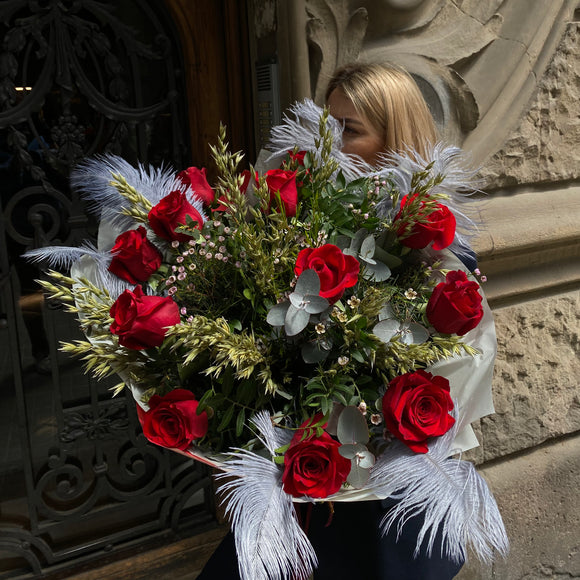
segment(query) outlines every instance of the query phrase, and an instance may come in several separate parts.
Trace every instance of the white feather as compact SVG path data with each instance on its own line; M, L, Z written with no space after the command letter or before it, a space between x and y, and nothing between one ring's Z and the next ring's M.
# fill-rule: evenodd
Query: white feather
M457 423L447 434L434 440L426 454L416 454L401 442L394 442L378 460L372 471L367 487L383 497L391 496L400 499L385 517L382 524L384 534L396 522L399 535L408 518L423 513L424 521L417 538L416 555L424 543L428 554L432 551L438 529L442 534L441 551L444 556L457 562L464 561L470 548L480 560L490 564L496 551L505 556L508 550L508 539L498 507L485 481L470 462L449 458L453 452L451 446L457 430L461 425Z
M225 497L226 513L231 521L234 534L240 574L242 580L296 579L300 580L308 578L317 564L315 552L306 535L298 523L292 501L292 497L284 492L282 486L282 469L269 459L245 450L235 449L233 458L225 462L226 473L218 475L229 478L217 491Z
M114 155L102 155L88 159L79 164L71 174L71 186L82 193L83 198L88 202L90 210L96 212L101 218L110 220L114 223L128 228L133 225L132 219L122 215L121 210L129 205L128 201L110 184L113 174L120 174L126 179L127 183L133 187L154 206L171 192L176 190L186 193L190 202L203 217L207 219L203 211L203 203L190 187L183 184L172 167L164 167L156 168L139 164L136 168L122 158Z
M50 268L64 269L69 270L75 261L84 256L89 256L104 267L108 267L112 257L110 252L101 252L88 242L84 245L79 247L53 246L39 248L27 251L23 256L35 263L43 262Z
M87 278L98 287L106 289L114 300L125 290L134 286L108 271L112 256L110 251L101 252L88 243L79 247L53 246L30 250L23 255L34 262L44 262L50 268L71 270L71 276L77 279L81 277Z
M470 239L478 232L479 227L475 220L464 212L466 204L474 201L473 193L483 193L478 189L483 183L476 177L478 169L472 166L468 155L458 147L445 146L442 142L429 147L424 159L415 150L407 153L393 153L381 156L378 166L369 175L381 175L389 178L402 196L412 193L411 182L414 173L423 171L431 163L430 177L443 176L443 180L431 190L433 194L442 193L450 197L445 202L456 218L457 226L455 238L449 249L460 256L467 256L471 251ZM399 209L391 206L390 199L386 199L376 205L378 214L386 216Z
M294 432L275 427L271 419L268 411L262 410L257 413L252 417L251 421L258 431L257 436L273 457L276 453L277 449L289 443Z
M281 159L296 146L300 150L306 150L315 152L319 158L321 148L319 130L319 120L324 110L309 99L296 103L290 108L290 113L294 116L285 115L281 124L272 128L268 149L272 152L270 159ZM338 162L343 173L348 181L372 171L372 167L366 163L359 157L355 155L349 155L342 153L342 138L343 126L334 118L329 115L327 125L332 134L332 155Z

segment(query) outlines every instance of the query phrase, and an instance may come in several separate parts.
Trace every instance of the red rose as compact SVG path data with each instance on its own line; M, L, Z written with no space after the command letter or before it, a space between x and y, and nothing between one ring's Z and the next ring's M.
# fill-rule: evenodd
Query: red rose
M351 461L340 455L339 450L340 444L325 432L320 438L313 434L300 442L304 429L318 419L316 417L305 422L297 432L284 456L284 471L282 479L284 491L295 497L307 496L314 498L323 498L338 492L348 476L351 468Z
M308 248L302 249L298 255L294 271L297 276L307 269L314 269L320 278L320 296L326 298L332 304L339 300L343 294L345 289L353 286L357 283L360 265L357 259L352 256L344 254L336 245L327 244L317 249Z
M296 161L299 165L304 166L304 158L306 154L306 151L302 150L295 153L292 151L288 151L289 158L293 161Z
M455 235L456 223L455 215L445 206L439 203L435 204L438 209L429 213L423 209L426 205L424 201L420 201L418 210L415 215L423 219L423 223L417 221L415 216L404 215L404 207L417 198L417 194L410 196L403 196L400 209L394 220L397 228L397 235L401 236L400 243L405 246L415 249L423 249L433 241L433 249L439 251L449 246L453 241Z
M169 241L177 240L181 242L189 241L190 237L189 235L174 232L177 226L186 224L186 216L190 216L193 220L197 221L197 226L200 230L204 221L201 214L188 200L186 195L179 191L173 191L152 208L148 215L149 223L153 231L160 237Z
M478 291L480 286L475 282L468 280L464 271L449 271L446 276L446 281L441 283L436 286L427 305L426 314L431 325L440 333L463 335L478 325L483 316L482 297Z
M146 230L143 226L139 226L136 230L130 230L123 233L116 238L115 244L111 251L113 257L109 266L109 270L115 275L132 284L147 281L152 274L158 269L161 264L162 260L161 254L153 244L147 239Z
M288 155L291 162L297 163L300 167L304 167L304 159L307 152L303 150L295 153L292 151L288 151ZM297 181L297 187L299 188L303 187L304 183L303 181ZM310 175L310 169L304 169L304 176Z
M149 411L145 412L137 405L138 416L142 426L144 434L149 441L160 446L174 449L185 450L190 446L193 440L201 438L208 432L208 417L205 411L197 415L198 403L191 392L185 389L175 389L162 397L157 395L152 396L149 402Z
M178 178L186 185L190 186L194 193L203 201L204 205L210 206L213 202L215 197L215 192L209 184L206 177L206 168L199 169L196 167L190 167L178 173Z
M449 413L453 408L453 403L450 396L449 381L444 377L436 376L422 370L407 373L392 380L382 400L382 406L385 423L390 433L403 442L413 451L417 453L428 453L428 448L426 442L428 438L443 435L454 425L455 420Z
M110 327L111 333L119 336L119 344L130 349L139 350L160 346L164 339L168 327L176 325L180 322L179 306L170 297L150 296L144 295L141 286L137 285L133 291L125 290L111 307L110 314L114 319Z
M290 171L279 169L266 171L266 181L270 194L270 204L269 209L275 201L278 194L279 194L286 216L291 217L296 216L297 196L298 198L296 179L296 171Z

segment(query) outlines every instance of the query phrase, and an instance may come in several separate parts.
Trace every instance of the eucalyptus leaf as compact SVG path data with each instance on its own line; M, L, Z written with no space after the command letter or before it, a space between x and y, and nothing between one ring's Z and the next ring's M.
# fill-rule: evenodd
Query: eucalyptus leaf
M369 450L365 448L365 449L357 454L356 460L358 466L364 469L369 469L374 466L376 458Z
M390 303L386 302L383 306L380 311L379 310L378 317L379 321L381 321L387 319L393 319L395 318L395 314L393 309Z
M302 309L304 305L304 302L305 296L296 292L294 292L290 294L289 299L290 302L293 307L298 309Z
M318 314L322 312L328 308L329 304L328 300L320 296L314 296L310 295L305 298L304 303L304 310L310 314Z
M382 321L375 325L373 329L373 334L379 338L382 342L387 343L400 332L400 324L398 320L390 318Z
M307 295L319 295L320 289L320 280L318 275L314 269L308 269L303 271L299 277L296 284L294 293L295 293L303 297Z
M406 344L421 344L427 341L430 335L429 331L423 326L419 324L414 322L404 323L401 326L401 341Z
M391 275L391 271L389 267L381 262L376 262L373 264L367 262L364 270L363 277L364 279L376 282L382 282L388 279Z
M363 229L359 229L356 233L350 244L350 250L355 251L357 255L360 253L360 249L364 239L367 234L367 230Z
M361 467L360 465L357 465L356 460L351 460L351 469L348 476L346 482L356 489L361 489L365 487L369 479L370 475L370 469Z
M360 255L363 259L367 260L368 259L372 259L375 253L375 241L373 235L368 235L364 240L361 245L360 250Z
M290 305L285 317L284 327L287 336L295 336L305 329L309 322L310 318L310 314L302 309L295 308L294 306Z
M267 315L266 319L269 324L273 326L284 326L286 314L291 304L287 302L283 302L275 305L270 309Z
M337 435L340 442L344 444L353 443L361 443L366 444L369 440L369 435L367 421L357 407L353 406L347 406L339 416L337 428Z
M323 348L319 341L316 341L303 344L301 350L301 354L304 361L308 364L315 364L321 362L327 358L329 354L329 351Z
M356 443L352 444L346 443L348 444L342 444L339 448L339 454L347 459L351 460L356 458L358 454L363 452L366 450L366 446Z

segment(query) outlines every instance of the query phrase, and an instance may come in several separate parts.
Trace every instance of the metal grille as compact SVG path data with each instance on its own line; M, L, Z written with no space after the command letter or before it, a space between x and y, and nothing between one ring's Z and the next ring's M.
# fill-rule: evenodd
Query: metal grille
M177 95L186 95L181 85L180 54L170 22L157 0L5 0L0 3L0 529L0 578L47 574L156 537L169 537L178 530L200 530L212 523L214 508L208 473L204 467L147 443L136 420L135 405L130 396L112 400L108 390L112 383L97 383L84 375L79 364L58 351L58 342L80 337L74 320L55 304L46 301L34 283L41 273L19 258L26 249L46 245L74 245L95 234L96 225L67 184L71 167L83 157L105 152L117 153L131 162L168 163L180 168L188 155L184 105Z

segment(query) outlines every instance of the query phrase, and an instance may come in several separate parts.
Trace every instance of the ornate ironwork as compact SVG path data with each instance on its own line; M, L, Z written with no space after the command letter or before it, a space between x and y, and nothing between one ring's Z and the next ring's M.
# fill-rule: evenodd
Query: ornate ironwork
M80 438L85 437L89 439L103 439L117 436L121 432L126 431L129 425L129 421L124 407L118 404L99 407L96 417L92 410L70 410L65 414L64 427L60 434L59 438L62 443L71 443Z
M0 290L0 341L11 348L0 349L0 390L2 394L0 442L0 578L29 574L40 575L130 543L208 524L213 520L213 500L207 468L149 444L141 434L132 397L110 400L109 385L87 379L78 365L57 350L59 341L79 338L77 325L67 313L44 300L33 280L41 274L18 257L28 248L62 243L73 245L95 233L95 225L67 184L70 168L85 156L106 152L119 153L131 162L183 164L187 140L180 70L180 55L171 21L157 0L3 0L0 4Z

